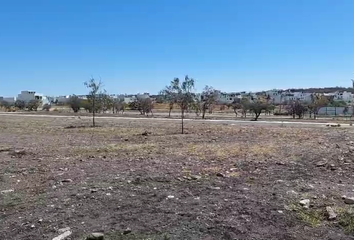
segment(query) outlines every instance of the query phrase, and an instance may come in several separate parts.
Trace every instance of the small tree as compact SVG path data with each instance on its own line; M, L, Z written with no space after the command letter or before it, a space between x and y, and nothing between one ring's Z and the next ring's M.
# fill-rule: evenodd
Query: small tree
M172 85L168 86L163 90L159 93L164 96L164 99L168 102L169 106L169 117L171 117L171 113L174 107L174 106L177 102L177 95L175 90Z
M100 106L102 111L105 112L113 108L113 98L107 94L107 91L105 90L104 89L103 93L100 94L100 100L101 106Z
M249 99L247 98L243 98L240 100L240 104L242 111L242 115L245 119L247 115L247 111L250 110L250 104L251 104Z
M124 113L125 107L126 106L124 102L124 99L114 99L113 102L113 114L114 112L118 113L120 112Z
M31 100L27 103L27 107L28 111L37 111L38 108L40 104L41 103L37 100Z
M250 103L248 107L249 107L249 110L255 114L254 122L255 121L257 121L259 117L262 112L267 110L269 106L269 104L259 101L255 101L251 103Z
M202 112L203 104L201 100L201 96L199 95L200 94L196 95L194 100L191 104L191 106L190 106L192 110L194 110L195 113L197 117L199 117L201 112Z
M188 78L190 77L186 76L183 82L180 81L179 78L175 78L171 83L169 87L168 85L163 91L163 92L167 93L169 98L174 100L176 104L180 107L181 111L181 118L182 122L181 126L182 134L184 133L184 121L185 113L193 102L195 94L193 93L194 85L195 82L193 78Z
M75 95L74 95L70 97L68 103L70 107L74 112L75 113L79 112L81 104L81 100Z
M99 99L99 98L98 94L102 86L102 82L101 81L97 82L94 78L91 78L90 80L84 83L84 84L89 90L88 98L91 103L92 107L92 119L93 127L95 127L95 118L96 108L96 104Z
M205 87L202 93L201 98L202 114L202 118L205 119L205 114L207 109L209 109L211 113L212 111L212 105L216 103L217 99L217 91L213 88L210 86L205 86Z
M307 110L306 106L299 101L293 101L292 103L287 106L288 113L293 116L294 120L296 115L299 119L304 117L304 115L308 109Z
M144 98L142 99L138 99L139 104L139 108L141 112L143 115L147 115L148 116L150 112L152 115L152 111L154 107L154 103L153 103L152 99L148 98Z
M329 100L326 96L316 94L312 94L311 97L311 104L309 106L314 115L314 119L316 119L319 111L322 107L324 107L328 105L330 101Z
M25 109L26 105L26 103L24 101L20 100L16 100L15 103L15 107L21 110Z
M238 114L238 110L241 109L242 109L241 100L242 99L234 99L234 100L230 105L234 111L234 112L237 118Z

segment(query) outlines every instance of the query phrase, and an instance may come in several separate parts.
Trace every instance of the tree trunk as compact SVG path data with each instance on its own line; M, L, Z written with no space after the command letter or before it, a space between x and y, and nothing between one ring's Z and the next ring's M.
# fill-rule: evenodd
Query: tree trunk
M237 109L234 109L234 112L237 118L238 113L237 115Z
M182 121L181 125L182 129L182 134L184 134L184 109L182 109L181 119Z
M202 115L202 119L205 119L206 108L207 107L203 106Z
M260 111L259 113L255 113L255 119L253 120L257 121L261 113Z
M93 116L93 127L95 127L95 102L94 98L92 104L93 112L92 110Z
M171 117L171 113L172 109L171 107L169 110L169 119Z

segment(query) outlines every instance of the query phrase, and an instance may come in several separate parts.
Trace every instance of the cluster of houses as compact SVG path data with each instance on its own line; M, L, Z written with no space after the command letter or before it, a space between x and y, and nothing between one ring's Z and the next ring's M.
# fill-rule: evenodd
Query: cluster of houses
M242 92L228 93L217 91L217 102L224 104L229 104L233 102L238 99L248 98L249 99L253 99L266 98L273 104L282 104L294 101L311 102L313 97L313 93L308 92L285 90L279 90L275 89L271 90L262 92ZM342 91L338 91L331 93L323 93L323 95L330 97L335 101L342 101L348 104L348 105L354 103L354 95L352 92Z
M42 105L48 104L51 105L60 104L64 104L68 103L69 99L70 99L71 95L53 97L42 95L44 94L37 93L34 91L22 91L15 97L0 97L0 101L5 101L11 104L13 104L18 100L25 101L23 102L27 103L33 100L39 100ZM149 93L142 93L144 94L128 95L119 95L115 94L109 95L113 98L125 100L123 101L128 104L136 100L137 99L141 99L148 98L150 97ZM87 95L78 95L76 96L80 99L87 99Z
M275 105L279 104L283 104L289 102L297 100L304 102L311 102L314 93L309 92L286 90L279 90L275 89L271 90L262 92L239 92L229 93L218 91L216 91L217 97L217 102L223 104L230 104L236 100L245 98L252 99L267 98L268 101ZM0 97L0 101L5 101L11 104L17 100L21 100L27 103L32 100L39 100L43 104L64 104L68 102L71 96L69 95L65 96L51 97L40 94L33 91L20 91L22 92L15 97ZM337 91L332 93L324 93L324 95L331 97L335 101L341 101L351 105L354 103L354 95L352 92L342 91ZM124 95L114 94L110 95L112 98L121 99L128 104L135 101L137 99L141 99L153 97L148 93L142 93L144 94L128 95ZM76 95L81 99L87 99L87 95Z

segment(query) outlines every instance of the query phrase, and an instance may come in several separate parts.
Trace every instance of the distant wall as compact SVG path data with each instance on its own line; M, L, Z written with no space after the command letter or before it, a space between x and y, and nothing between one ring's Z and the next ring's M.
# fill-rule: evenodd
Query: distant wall
M318 114L321 115L329 115L333 116L340 115L344 115L343 110L344 112L345 107L324 107L320 109ZM348 113L347 111L346 115L352 115L353 111L353 108L350 106L348 106Z

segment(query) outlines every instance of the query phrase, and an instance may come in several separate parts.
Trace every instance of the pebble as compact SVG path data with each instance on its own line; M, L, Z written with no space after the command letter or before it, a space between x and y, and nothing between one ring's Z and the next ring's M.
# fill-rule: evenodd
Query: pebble
M64 179L60 182L65 183L70 183L74 181L71 179Z
M124 229L123 235L127 235L131 233L133 231L129 228L128 227L125 231Z
M170 195L166 197L168 198L166 199L172 199L176 198L172 195Z
M336 213L334 211L331 207L327 206L329 207L326 207L327 214L328 216L328 220L335 220L337 217Z
M354 203L354 197L352 197L342 196L342 198L346 204L353 205Z
M62 228L58 230L58 233L61 233L59 234L70 231L72 229L69 227L65 227L67 228Z
M303 206L305 208L309 208L310 206L310 200L309 199L306 199L302 200L299 202L301 206Z
M102 233L92 233L85 239L88 240L104 240L104 234Z
M72 233L70 230L68 231L67 231L56 237L51 240L63 240L70 236Z
M8 190L4 190L0 192L2 194L4 194L14 192L14 189L10 189Z

